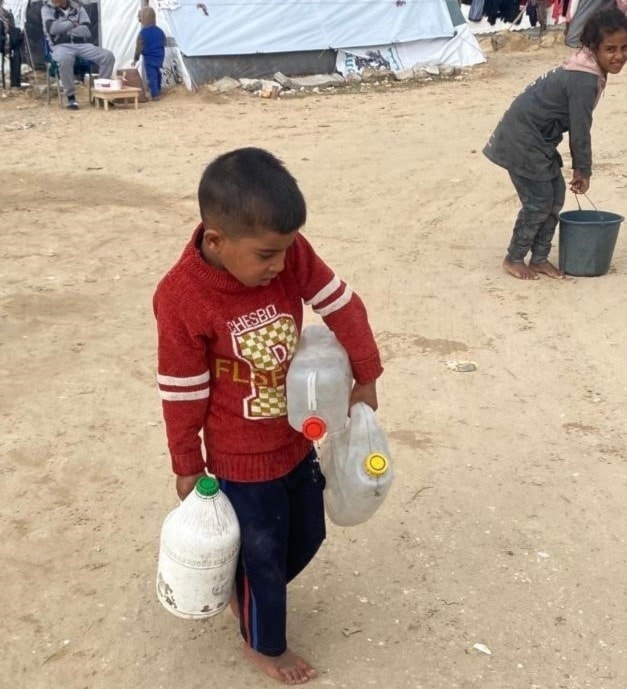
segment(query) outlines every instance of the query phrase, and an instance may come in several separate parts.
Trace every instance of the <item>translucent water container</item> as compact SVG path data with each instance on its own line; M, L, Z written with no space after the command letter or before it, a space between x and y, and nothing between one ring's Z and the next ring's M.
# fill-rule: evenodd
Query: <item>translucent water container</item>
M327 432L331 433L343 429L347 420L349 400L353 381L351 366L346 352L333 333L326 325L309 325L303 329L298 348L289 366L286 381L287 411L289 425L301 432L310 440L320 440Z
M233 588L240 543L240 529L234 509L225 494L219 490L218 481L212 477L206 476L198 479L195 488L178 507L168 514L162 525L157 578L157 595L159 600L168 611L179 617L197 619L207 618L221 612L229 603Z
M367 404L359 403L351 407L350 419L344 430L328 434L321 448L320 458L321 468L326 480L324 495L326 513L333 523L340 526L353 526L365 522L376 512L384 501L393 480L393 472L388 444L384 433L376 420L374 411Z

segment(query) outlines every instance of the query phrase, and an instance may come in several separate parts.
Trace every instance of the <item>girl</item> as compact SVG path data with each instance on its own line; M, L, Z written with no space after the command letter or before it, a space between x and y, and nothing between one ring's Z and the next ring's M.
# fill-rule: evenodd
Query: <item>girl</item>
M154 9L150 7L144 7L138 11L138 19L142 26L137 39L134 58L132 64L134 68L141 54L152 100L159 100L161 89L161 70L164 62L166 37L164 33L156 24L156 17Z
M564 273L548 261L551 243L565 199L566 185L561 171L562 159L556 148L568 130L573 173L569 189L579 195L588 191L591 175L591 138L592 112L599 100L605 86L608 73L618 74L627 60L627 17L615 7L594 14L586 23L581 35L582 48L562 65L544 74L515 99L502 118L483 151L491 161L507 169L522 204L503 266L507 272L520 279L537 279L540 273L556 278L563 278ZM528 266L523 262L529 251L531 255Z

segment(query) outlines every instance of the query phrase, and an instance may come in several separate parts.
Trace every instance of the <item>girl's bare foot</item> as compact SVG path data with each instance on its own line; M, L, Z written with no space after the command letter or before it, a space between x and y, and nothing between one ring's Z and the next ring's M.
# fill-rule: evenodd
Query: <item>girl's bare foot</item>
M548 261L543 262L538 264L530 264L529 268L535 273L539 273L544 274L552 278L557 279L564 279L565 275L563 271L560 270Z
M514 262L505 257L502 265L506 271L518 279L527 280L534 280L539 279L539 277L534 270L529 267L523 262Z
M305 683L318 676L316 670L307 662L288 649L281 656L267 656L259 653L246 644L244 644L244 654L256 667L269 676L285 684L292 685Z

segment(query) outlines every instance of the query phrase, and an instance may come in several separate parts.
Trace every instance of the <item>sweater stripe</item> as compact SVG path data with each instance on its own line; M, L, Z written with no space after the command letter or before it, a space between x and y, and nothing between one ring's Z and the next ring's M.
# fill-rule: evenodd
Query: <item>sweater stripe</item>
M160 390L161 399L165 401L189 401L209 398L209 387L204 389L188 392L180 392Z
M161 385L168 385L180 387L193 386L208 382L210 378L209 370L200 375L188 377L182 377L168 376L157 374L157 382Z
M243 581L243 585L242 608L241 612L242 616L242 623L245 639L252 647L252 643L250 629L249 613L250 597L250 589L247 576L244 574Z
M341 283L340 279L334 275L330 282L329 282L310 299L305 301L305 304L315 306L327 298L340 287Z
M347 285L342 295L326 306L321 308L313 308L314 312L324 317L344 307L351 300L353 293L352 289Z
M252 647L257 651L259 647L259 630L257 605L254 594L250 589L251 607L251 619L249 621L250 633L251 637L250 642ZM249 590L251 584L247 583Z

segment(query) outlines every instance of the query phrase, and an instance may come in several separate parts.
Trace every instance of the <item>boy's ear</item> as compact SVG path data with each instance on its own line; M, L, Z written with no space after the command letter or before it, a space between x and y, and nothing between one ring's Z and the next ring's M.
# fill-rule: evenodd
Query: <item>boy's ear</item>
M220 230L209 228L204 229L203 243L207 249L218 254L225 241L225 236Z

